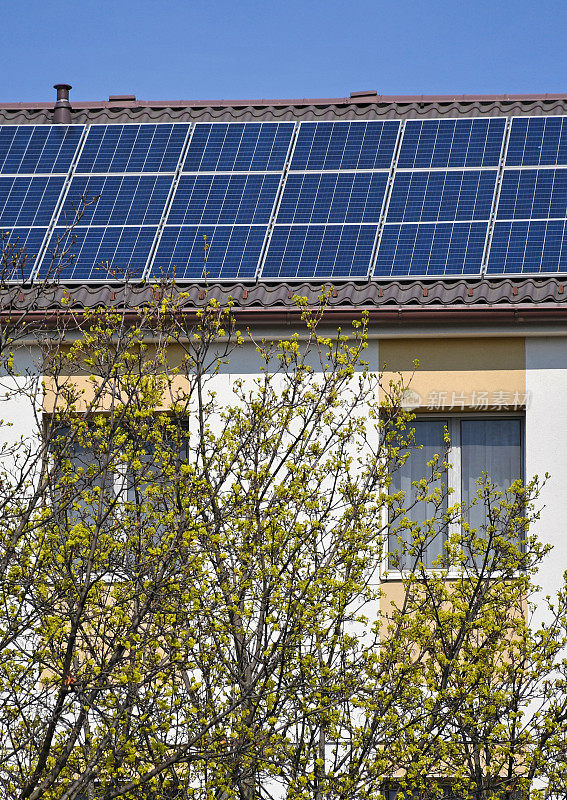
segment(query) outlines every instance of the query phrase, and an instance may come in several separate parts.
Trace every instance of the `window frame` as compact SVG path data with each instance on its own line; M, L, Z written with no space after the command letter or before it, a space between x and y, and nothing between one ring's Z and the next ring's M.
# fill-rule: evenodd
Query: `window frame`
M108 484L108 489L112 494L114 500L119 504L125 505L130 501L128 495L129 491L128 484L128 465L125 463L119 463L111 473L111 479ZM190 419L185 415L180 415L177 420L178 423L185 433L186 461L189 457ZM47 445L46 456L51 469L53 466L53 452L51 446ZM45 434L50 423L48 419L54 415L43 413L43 429ZM73 452L73 444L66 456L72 463L76 455ZM60 430L57 434L57 438L62 436L65 429L70 430L67 426L62 425ZM102 416L107 416L109 412L101 411L96 414ZM88 416L77 413L76 417ZM167 414L168 417L172 418L176 415ZM91 452L85 449L86 456ZM97 462L95 457L93 463ZM166 412L157 412L161 414Z
M447 420L447 428L451 444L448 450L447 459L451 466L448 473L447 485L451 492L449 499L449 505L462 501L462 460L461 421L483 420L481 421L512 419L520 420L520 431L521 471L520 480L525 481L526 471L526 449L525 445L526 423L526 417L525 412L519 411L509 412L505 411L501 412L487 411L483 412L460 410L441 411L416 413L413 421L442 420ZM381 581L399 581L409 576L413 570L400 570L389 568L389 531L388 508L383 508L383 524L388 532L385 538L384 554L381 565L380 576ZM460 570L452 567L446 568L436 568L426 567L425 572L429 574L446 574L448 578L457 577L461 574ZM448 524L448 535L458 532L459 522L453 521Z

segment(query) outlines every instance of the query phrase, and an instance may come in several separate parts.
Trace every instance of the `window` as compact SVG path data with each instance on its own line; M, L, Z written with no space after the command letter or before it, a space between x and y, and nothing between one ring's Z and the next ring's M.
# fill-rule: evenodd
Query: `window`
M408 569L422 560L424 567L439 566L450 526L441 520L450 503L462 502L464 507L470 506L465 514L466 520L481 536L485 525L486 509L483 502L474 502L479 486L478 480L486 473L490 482L499 490L506 491L516 479L523 479L523 421L520 417L502 416L498 417L450 416L417 419L412 422L414 441L405 452L410 455L392 476L391 493L403 491L405 495L404 507L411 522L423 527L427 539L421 551L414 547L410 553L405 550L413 540L412 532L408 529L389 535L390 569ZM430 483L430 490L437 488L440 494L439 504L420 502L412 508L419 493L413 483L432 474L428 464L438 454L440 467L446 455L451 468L437 480ZM428 530L424 523L435 516L438 527ZM451 442L447 450L445 440L446 429ZM479 557L471 553L469 558Z
M121 487L127 501L136 505L145 502L147 489L156 479L165 480L178 480L181 465L189 461L189 428L187 418L164 418L157 424L150 439L131 442L132 452L126 449L123 476Z
M78 432L65 425L50 430L50 448L54 462L54 493L52 504L59 507L71 523L85 517L85 509L90 507L86 519L95 515L95 508L102 507L108 508L114 502L142 503L149 484L159 479L165 480L164 469L170 476L179 475L180 465L188 460L188 420L166 417L156 420L147 437L137 432L130 437L123 438L126 431L121 428L113 432L105 425L90 424ZM113 445L114 436L118 432L121 445ZM101 507L99 492L103 494L103 502Z
M99 517L109 505L115 493L115 475L112 466L112 455L104 436L93 427L89 427L79 433L73 432L66 424L49 430L53 472L49 487L52 507L58 510L61 524L72 525L82 520L93 525Z

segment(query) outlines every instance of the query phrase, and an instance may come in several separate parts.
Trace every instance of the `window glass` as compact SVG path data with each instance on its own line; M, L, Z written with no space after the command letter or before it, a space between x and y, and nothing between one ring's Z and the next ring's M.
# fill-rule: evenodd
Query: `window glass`
M131 463L126 465L125 478L126 499L131 503L140 504L148 501L146 494L148 487L153 483L164 481L170 482L171 478L167 478L165 473L168 469L178 480L180 466L188 461L188 420L182 418L177 420L158 423L161 427L157 440L147 441L138 440L133 444L136 467Z
M437 508L433 502L418 502L412 509L408 508L416 501L417 491L413 483L429 476L432 469L427 465L437 455L443 460L446 448L444 439L447 420L417 420L412 423L414 434L414 442L410 447L409 457L401 467L395 471L392 477L391 492L403 491L405 495L405 507L411 520L419 524L436 515L438 519L447 509L447 498L445 489L446 479L439 480L430 485L430 491L441 486L444 496L441 508ZM400 563L395 563L393 558L390 567L410 569L417 561L422 560L425 566L429 566L444 552L445 534L445 526L441 525L437 534L427 545L420 557L405 556ZM398 535L390 535L390 553L401 550L400 540L407 544L411 543L411 531L401 531Z
M485 420L478 419L461 421L461 454L462 502L467 506L475 497L479 486L477 482L485 472L491 483L496 484L497 488L505 492L515 480L522 478L522 460L521 419L502 418ZM468 511L468 520L471 526L480 530L485 521L486 511L484 504L480 501Z
M110 455L103 439L97 438L94 431L90 432L91 441L87 442L89 435L84 433L82 444L75 438L77 434L65 426L53 432L52 450L55 461L54 481L55 491L54 503L66 517L68 524L75 524L82 521L93 525L99 516L109 505L113 491L113 471L109 465ZM91 492L96 486L100 489L104 497L101 505L99 493ZM64 466L66 461L70 466L70 473ZM64 476L68 474L69 480Z

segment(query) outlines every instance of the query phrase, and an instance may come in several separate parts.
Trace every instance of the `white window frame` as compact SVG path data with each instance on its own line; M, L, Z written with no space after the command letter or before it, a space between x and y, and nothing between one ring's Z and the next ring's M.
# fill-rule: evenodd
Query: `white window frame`
M119 463L112 474L112 481L109 482L109 489L111 489L114 497L120 505L128 503L128 488L127 484L128 474L128 467L126 463ZM92 453L85 449L84 452L85 461L88 457L92 458ZM187 434L189 434L189 420L186 419L186 426ZM47 456L53 464L53 456L50 451ZM73 457L70 452L67 457L72 461ZM106 412L99 412L103 414Z
M447 487L453 491L448 498L449 505L462 501L461 434L461 421L476 420L488 421L493 420L516 419L520 420L521 480L525 481L526 469L525 425L526 418L523 412L472 412L452 410L446 413L442 411L425 413L416 412L414 421L439 420L447 420L447 428L451 443L448 453L447 459L451 466L448 473ZM384 556L382 560L380 577L381 581L399 581L411 574L411 570L394 570L389 567L389 535L385 536ZM450 568L427 568L426 573L441 573L446 574L448 578L457 577L461 574L459 570ZM448 527L448 533L458 533L459 523L453 520ZM383 529L388 531L388 509L384 508L383 513ZM410 422L407 427L412 427Z

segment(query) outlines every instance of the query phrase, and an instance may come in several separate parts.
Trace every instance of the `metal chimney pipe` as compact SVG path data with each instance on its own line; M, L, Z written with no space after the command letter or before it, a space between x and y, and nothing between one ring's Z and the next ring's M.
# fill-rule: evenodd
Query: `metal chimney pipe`
M71 105L69 101L69 92L72 88L72 86L68 84L61 83L53 85L57 92L57 101L55 105L53 119L54 124L71 124Z

